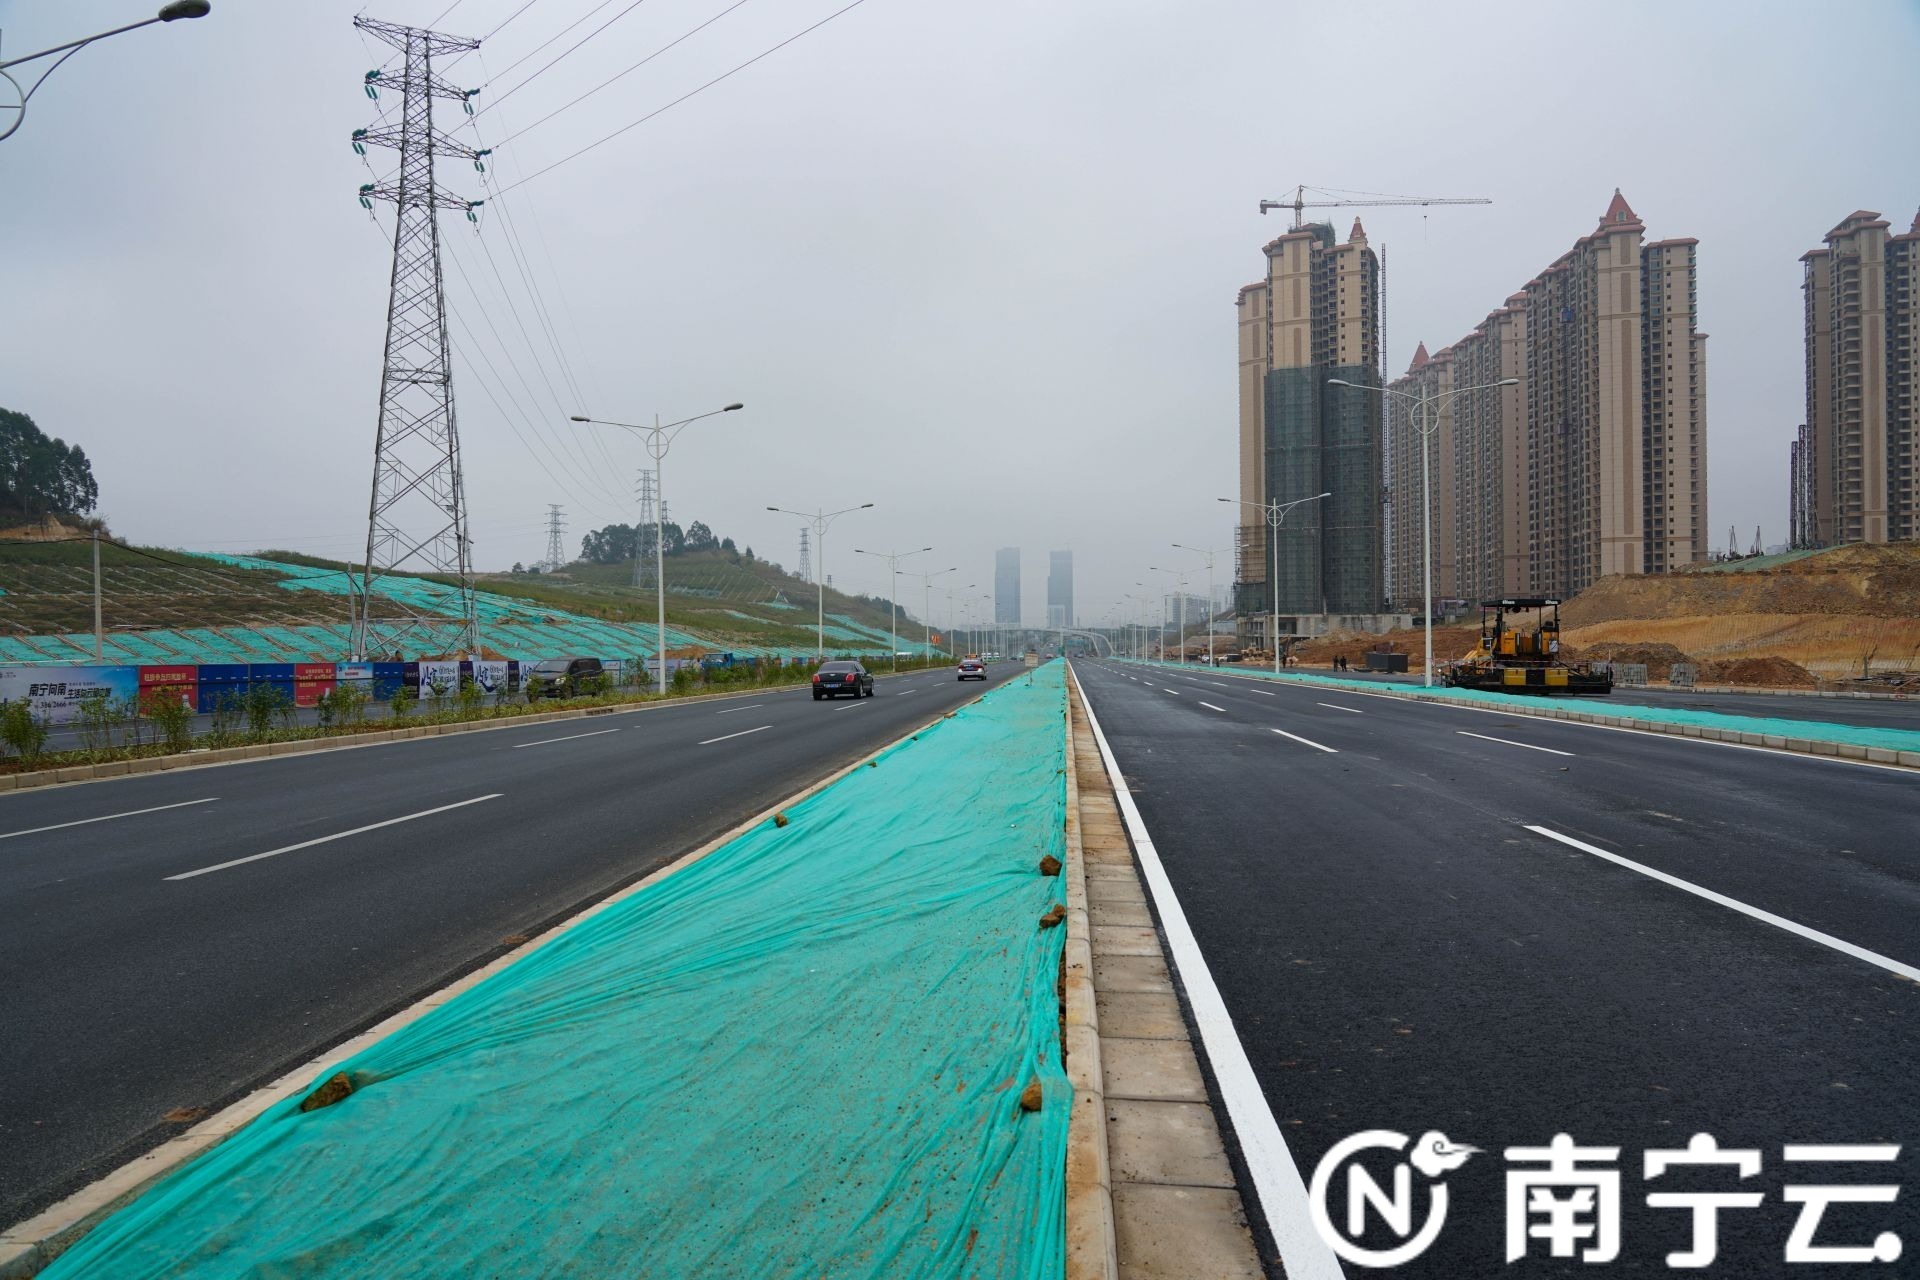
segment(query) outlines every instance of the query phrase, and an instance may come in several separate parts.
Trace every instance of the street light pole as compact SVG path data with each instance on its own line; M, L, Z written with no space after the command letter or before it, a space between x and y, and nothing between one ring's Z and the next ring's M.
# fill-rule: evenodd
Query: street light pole
M930 586L933 579L944 574L957 572L957 566L943 570L915 573L910 571L907 576L920 576L923 581L923 627L925 634L923 642L924 656L930 659L932 651L931 640Z
M1206 549L1190 547L1184 544L1172 543L1172 547L1189 551L1205 557L1208 576L1208 590L1206 615L1208 639L1208 666L1215 666L1215 656L1213 636L1214 582L1215 559L1224 549Z
M809 513L771 506L766 507L768 511L798 516L809 521L814 533L815 571L817 591L817 661L824 660L824 541L826 531L834 519L850 512L872 508L874 503L866 503L827 514L823 510Z
M653 426L649 426L594 419L588 416L570 415L571 421L616 427L640 433L655 464L656 494L656 537L655 541L656 563L658 692L665 696L667 681L667 653L664 590L664 550L663 546L664 500L663 459L678 431L693 422L722 413L740 410L744 404L736 402L722 408L664 425L660 424L657 413Z
M883 552L855 549L855 554L866 554L888 561L890 575L889 601L890 605L891 668L894 673L898 672L897 594L898 560L931 551L931 546L906 552L894 551Z
M205 17L212 8L208 0L174 0L161 8L156 16L17 58L0 62L0 77L12 84L19 95L19 103L13 106L0 105L0 114L9 111L14 113L12 120L0 125L0 140L10 137L23 123L27 102L50 75L71 56L90 43L152 24ZM60 52L61 57L35 80L31 88L22 89L17 80L7 73L8 68L51 55Z
M1271 633L1269 640L1273 653L1275 674L1281 671L1281 655L1279 641L1278 552L1278 533L1287 514L1295 507L1332 496L1330 492L1323 493L1287 502L1256 503L1226 498L1217 499L1224 504L1238 501L1240 505L1251 506L1262 511L1269 529L1269 553L1271 566L1269 577L1270 600L1272 611Z
M1424 649L1423 686L1431 688L1433 667L1432 533L1430 455L1431 437L1440 424L1434 408L1463 394L1519 384L1519 378L1507 378L1490 383L1452 389L1436 394L1427 390L1418 395L1385 387L1373 387L1330 378L1327 383L1354 389L1377 392L1402 399L1417 407L1418 415L1415 426L1422 440L1423 551L1424 602L1423 630L1425 641Z

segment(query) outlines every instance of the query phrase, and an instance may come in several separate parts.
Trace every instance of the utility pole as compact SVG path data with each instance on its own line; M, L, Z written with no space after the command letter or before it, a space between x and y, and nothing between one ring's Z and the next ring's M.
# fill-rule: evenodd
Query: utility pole
M356 656L416 649L428 656L475 649L477 635L474 588L451 374L438 223L440 209L458 209L472 218L478 204L441 191L435 180L435 156L454 155L477 161L481 152L434 128L433 99L458 101L470 111L471 94L446 82L432 69L436 57L475 50L480 42L364 17L355 18L354 27L403 53L401 121L354 131L354 146L389 146L400 153L396 179L359 188L363 207L378 199L396 205L389 304L368 523L367 553L359 584L360 616ZM427 598L391 599L393 618L375 622L368 604L378 581L388 575L430 573L454 579ZM371 97L392 80L370 72L364 86Z

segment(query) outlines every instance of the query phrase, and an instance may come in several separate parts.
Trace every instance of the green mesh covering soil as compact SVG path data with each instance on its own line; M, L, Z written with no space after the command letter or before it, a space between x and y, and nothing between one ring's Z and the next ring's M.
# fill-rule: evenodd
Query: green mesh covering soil
M334 1105L304 1113L285 1101L109 1218L43 1274L55 1278L623 1276L670 1280L715 1278L1056 1277L1063 1273L1064 1151L1072 1095L1060 1065L1056 985L1066 929L1037 927L1063 886L1035 870L1043 855L1064 856L1064 681L1057 662L1003 686L789 810L790 826L764 825L605 911L344 1064L356 1090ZM1022 1089L1037 1078L1045 1097L1037 1113L1022 1110Z
M1486 691L1388 684L1295 672L1276 673L1253 666L1237 664L1223 673L1374 693L1388 693L1419 700L1444 701L1499 708L1537 711L1548 708L1624 722L1635 721L1697 726L1725 731L1817 742L1840 743L1899 751L1920 752L1920 731L1794 719L1737 715L1634 703L1618 695L1582 698L1514 695ZM1152 660L1122 659L1139 665L1195 672L1204 668Z

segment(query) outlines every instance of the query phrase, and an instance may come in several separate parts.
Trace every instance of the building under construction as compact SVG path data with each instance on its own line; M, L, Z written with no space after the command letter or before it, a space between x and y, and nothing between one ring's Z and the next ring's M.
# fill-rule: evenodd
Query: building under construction
M1243 642L1265 648L1270 617L1277 611L1282 632L1313 633L1332 625L1363 626L1377 621L1383 605L1381 511L1381 397L1376 393L1327 384L1336 378L1365 387L1379 387L1379 263L1357 218L1345 244L1326 223L1297 226L1265 246L1266 277L1239 292L1240 500L1235 595ZM1287 514L1272 547L1259 505L1310 498L1325 492L1328 498L1303 502Z

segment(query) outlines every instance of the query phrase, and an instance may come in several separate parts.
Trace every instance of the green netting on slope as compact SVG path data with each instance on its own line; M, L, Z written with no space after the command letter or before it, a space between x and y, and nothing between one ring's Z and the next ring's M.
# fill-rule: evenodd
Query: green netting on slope
M1538 709L1549 706L1563 710L1634 720L1715 728L1724 731L1906 751L1920 751L1920 730L1873 727L1818 721L1740 715L1622 702L1617 695L1600 698L1551 698L1474 690L1393 685L1293 672L1278 673L1242 666L1235 674L1376 693L1389 689L1424 700L1447 701L1509 709L1513 708ZM1194 672L1194 666L1127 658L1141 665Z
M765 825L615 906L344 1064L358 1088L338 1104L305 1114L284 1102L108 1219L45 1272L46 1277L643 1276L656 1280L965 1276L1048 1280L1063 1273L1064 1151L1072 1095L1059 1063L1056 983L1065 929L1036 927L1062 885L1035 872L1042 855L1064 856L1064 682L1057 662L1009 683L790 810L790 826ZM1038 1113L1021 1110L1022 1088L1037 1077L1046 1097Z

